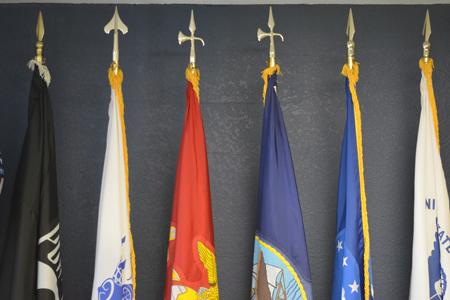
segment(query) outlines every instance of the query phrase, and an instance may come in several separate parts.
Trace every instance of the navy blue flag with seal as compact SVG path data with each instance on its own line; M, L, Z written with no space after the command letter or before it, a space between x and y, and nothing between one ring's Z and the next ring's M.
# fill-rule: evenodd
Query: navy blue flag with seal
M1 299L27 300L63 300L61 278L60 235L59 226L54 132L53 115L48 90L49 77L48 70L45 66L33 60L28 65L33 71L28 108L28 125L23 145L12 198L10 222L8 228L7 238L0 268L0 289Z
M277 95L277 75L279 67L269 68L263 72L263 78L267 84L263 121L261 145L258 198L258 219L255 237L253 265L253 272L251 296L251 300L270 300L274 299L293 300L313 300L312 285L302 214L299 199L293 163L282 111Z

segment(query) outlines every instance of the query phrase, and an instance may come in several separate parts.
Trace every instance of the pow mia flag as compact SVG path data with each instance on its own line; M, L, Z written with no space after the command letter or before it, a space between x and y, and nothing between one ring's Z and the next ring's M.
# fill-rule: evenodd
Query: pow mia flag
M35 60L31 60L29 66L33 71L29 97L28 124L16 178L11 207L11 213L6 244L0 267L0 284L2 299L27 300L62 300L60 241L57 193L54 132L52 111L47 86L51 80L47 67Z

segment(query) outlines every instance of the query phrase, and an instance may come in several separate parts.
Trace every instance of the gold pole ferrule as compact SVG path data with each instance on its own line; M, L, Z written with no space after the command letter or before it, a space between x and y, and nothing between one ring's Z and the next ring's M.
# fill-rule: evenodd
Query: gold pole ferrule
M430 51L431 43L429 41L425 41L423 44L423 58L425 62L428 62L429 61Z
M350 69L352 69L353 63L355 59L355 45L354 41L348 41L347 44L347 48L348 64Z
M42 64L44 62L43 53L43 43L42 41L38 41L37 43L36 41L36 55L35 59L38 63Z

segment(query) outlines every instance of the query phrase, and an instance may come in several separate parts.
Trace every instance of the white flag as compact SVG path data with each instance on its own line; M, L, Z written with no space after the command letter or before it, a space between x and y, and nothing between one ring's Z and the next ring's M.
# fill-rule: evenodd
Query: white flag
M109 119L106 150L104 164L99 208L95 265L95 273L92 292L92 300L111 300L134 299L134 258L133 243L130 229L129 214L128 183L127 149L126 144L125 129L123 121L123 99L121 90L122 74L120 69L116 75L111 69L109 75L111 86L111 99L109 107Z
M417 300L431 299L433 300L450 299L449 281L450 271L450 222L449 199L440 155L437 111L432 84L432 72L433 64L432 60L425 63L422 58L420 65L422 72L422 77L420 85L421 97L421 111L416 152L414 204L414 229L411 279L410 288L410 300Z

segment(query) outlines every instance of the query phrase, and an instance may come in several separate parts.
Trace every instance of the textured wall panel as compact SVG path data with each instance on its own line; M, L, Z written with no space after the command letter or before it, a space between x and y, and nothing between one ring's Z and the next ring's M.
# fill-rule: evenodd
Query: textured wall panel
M354 10L356 26L356 56L361 63L358 89L362 109L366 183L376 296L380 299L407 299L409 286L412 234L414 156L420 105L418 59L421 54L421 32L425 11L422 6L356 6ZM198 47L198 64L202 71L201 98L208 149L221 296L225 300L245 300L249 296L262 114L260 72L264 66L268 49L267 40L261 44L256 41L256 27L266 28L267 6L197 6L196 11L198 34L206 39L206 48ZM174 179L185 104L184 69L188 60L189 46L178 47L176 37L179 29L187 31L190 6L139 6L125 5L120 7L121 16L129 28L129 33L120 39L121 62L124 72L125 115L128 134L132 222L136 246L138 280L137 295L139 299L162 299L167 242ZM65 300L89 299L93 275L98 205L106 137L109 92L107 70L111 57L112 37L103 34L103 27L112 15L113 5L43 5L46 27L45 54L53 79L50 89L55 118ZM274 6L277 29L287 37L284 44L276 43L283 75L279 79L279 93L292 150L308 242L315 298L321 300L330 299L334 250L335 213L340 147L345 119L344 79L339 74L346 57L345 29L348 6L297 6ZM34 31L38 5L0 5L0 149L3 153L7 170L6 189L1 201L0 236L4 236L11 192L26 124L27 97L31 76L25 65L34 54ZM444 169L450 173L450 93L450 6L433 6L430 11L433 30L431 52L436 62L434 81L439 110Z

